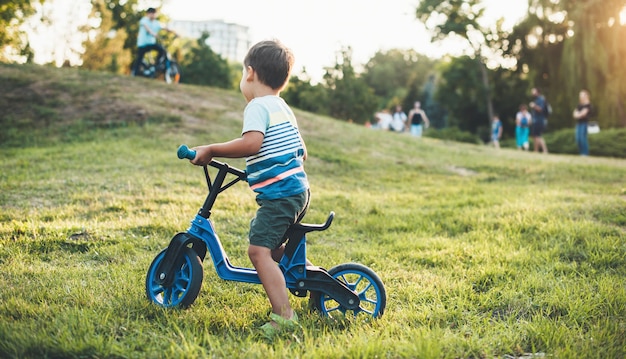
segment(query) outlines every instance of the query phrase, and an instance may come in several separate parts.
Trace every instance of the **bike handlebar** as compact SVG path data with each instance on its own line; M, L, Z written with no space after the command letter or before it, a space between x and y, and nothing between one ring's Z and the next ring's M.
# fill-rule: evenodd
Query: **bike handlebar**
M232 167L225 163L214 160L213 159L209 165L220 170L224 169L228 172L239 177L240 179L244 180L247 178L247 174L245 171ZM186 159L193 160L196 156L196 151L183 144L179 147L177 151L177 155L179 159Z
M194 159L196 155L196 151L191 149L189 149L187 145L182 145L178 148L177 155L179 159L187 159L192 160Z

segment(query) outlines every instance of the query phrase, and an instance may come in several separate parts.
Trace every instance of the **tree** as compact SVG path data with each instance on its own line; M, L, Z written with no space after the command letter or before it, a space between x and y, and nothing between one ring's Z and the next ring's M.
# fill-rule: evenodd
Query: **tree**
M92 17L96 18L100 18L100 23L96 26L90 29L86 29L88 33L95 35L84 43L85 50L82 58L83 62L82 67L91 70L100 70L118 73L126 73L130 67L133 60L130 51L124 49L124 44L128 36L124 28L115 30L112 12L108 11L106 6L103 0L96 0L92 2Z
M426 83L423 87L422 93L420 97L413 97L421 102L421 106L429 118L431 127L438 129L442 129L447 127L447 114L444 108L437 101L435 97L438 91L438 83L435 75L430 75ZM413 102L407 106L412 106Z
M441 77L440 86L435 96L436 101L446 105L448 116L448 126L457 127L461 130L481 135L483 138L486 130L487 136L490 124L485 124L484 119L487 113L485 101L481 101L485 96L485 90L481 84L481 70L477 68L475 59L468 56L463 56L456 58L452 58L441 65Z
M561 76L565 81L567 87L571 89L567 97L572 103L576 103L578 92L583 88L589 89L594 96L592 99L595 107L601 115L601 120L607 128L615 126L626 127L626 69L624 65L624 59L626 55L626 23L620 20L620 12L626 11L626 0L587 0L581 1L561 0L561 4L566 14L566 19L571 26L570 32L572 36L565 39L563 46L563 55L560 70L570 74L570 76Z
M25 38L25 34L19 28L27 18L35 13L35 9L31 0L12 0L14 1L0 0L0 61L9 61L19 57L25 56L27 60L32 60L33 52ZM43 4L43 0L39 1Z
M181 65L183 66L185 75L184 82L194 84L219 87L227 89L231 89L233 84L230 67L227 60L223 59L220 55L214 52L206 42L209 37L209 33L204 32L200 38L196 42L196 43L185 55Z
M424 55L419 54L413 50L392 49L386 52L377 52L365 65L361 77L369 87L373 89L376 96L380 98L379 108L390 108L399 103L403 104L405 109L411 107L415 97L408 99L409 105L406 106L408 91L411 91L412 87L417 87L420 91L433 71L436 61L431 59Z
M281 94L287 103L294 107L307 111L319 114L328 115L328 92L322 85L312 85L310 79L302 79L296 76L292 76L286 89Z
M137 37L139 28L139 22L144 15L144 9L139 9L138 0L127 0L123 1L115 0L92 0L93 5L103 2L104 6L102 10L107 9L110 11L112 20L112 30L117 30L124 29L127 35L123 48L129 50L133 54L135 54ZM160 7L159 5L162 5L162 1L158 1L158 5L154 5L153 7ZM159 17L163 17L162 13Z
M351 63L351 48L345 48L341 50L341 58L333 68L328 68L324 77L325 85L329 91L328 100L328 107L329 115L336 118L363 124L367 121L370 121L377 107L376 98L373 91L365 82L362 78L357 77L354 69Z
M490 42L502 40L502 29L488 30L480 25L479 21L484 11L480 0L422 0L416 11L416 17L424 23L436 22L432 28L434 40L442 40L453 35L457 35L466 40L473 51L472 55L480 72L479 83L482 83L484 91L484 102L486 106L485 124L490 124L494 113L485 58Z

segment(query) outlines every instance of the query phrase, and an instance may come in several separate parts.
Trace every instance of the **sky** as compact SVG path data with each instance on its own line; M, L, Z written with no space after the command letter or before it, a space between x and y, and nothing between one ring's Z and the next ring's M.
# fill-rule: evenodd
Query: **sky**
M427 28L415 18L415 10L420 0L376 0L372 1L358 0L263 0L166 0L160 11L175 20L221 20L249 27L252 43L262 40L275 38L280 40L293 50L296 59L294 73L299 73L304 67L313 80L320 80L324 72L324 67L333 66L336 62L336 57L341 48L349 46L352 50L352 62L355 67L364 64L378 51L384 51L395 48L404 49L413 49L419 53L433 57L438 57L449 53L457 56L462 53L462 46L457 42L450 41L444 44L431 43ZM527 0L483 0L486 6L485 21L494 23L496 18L505 17L505 26L511 27L525 15L527 10ZM145 5L153 5L147 0Z

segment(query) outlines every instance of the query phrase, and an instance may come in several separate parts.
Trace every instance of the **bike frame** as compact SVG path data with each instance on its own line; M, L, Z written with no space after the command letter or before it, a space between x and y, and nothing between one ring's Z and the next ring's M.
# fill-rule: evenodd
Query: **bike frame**
M164 258L157 270L159 277L160 285L172 285L167 281L174 277L175 266L183 248L191 246L203 261L208 249L217 273L220 278L225 280L257 284L261 283L256 269L236 266L230 262L212 223L210 219L211 210L219 193L240 181L246 181L246 172L217 161L212 161L210 165L219 170L213 182L211 181L207 167L203 166L209 189L209 193L202 208L192 221L189 229L174 236L169 245ZM294 295L302 297L306 295L307 291L318 291L330 296L342 305L349 309L355 309L359 307L360 300L358 294L353 291L340 281L334 278L324 269L317 267L306 267L306 233L312 231L319 231L327 229L330 225L334 216L332 211L325 224L318 225L304 224L298 223L291 226L286 233L287 241L284 254L278 264L285 277L286 286ZM227 174L235 175L235 179L225 184Z

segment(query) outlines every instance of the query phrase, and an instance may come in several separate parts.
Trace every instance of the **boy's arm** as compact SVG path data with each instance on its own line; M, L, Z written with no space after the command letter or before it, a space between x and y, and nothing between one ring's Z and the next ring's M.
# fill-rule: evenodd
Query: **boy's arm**
M306 160L307 158L308 151L307 150L306 145L303 139L302 138L301 134L299 134L300 140L302 144L304 151L303 160Z
M237 158L247 157L254 154L258 153L264 138L264 134L257 131L250 131L243 134L241 138L234 139L230 141L222 143L217 143L193 148L196 152L196 157L191 162L192 164L199 165L208 165L214 157Z
M146 18L142 18L140 21L140 26L143 26L148 33L149 34L155 37L158 37L158 34L154 33L146 21L143 20Z

